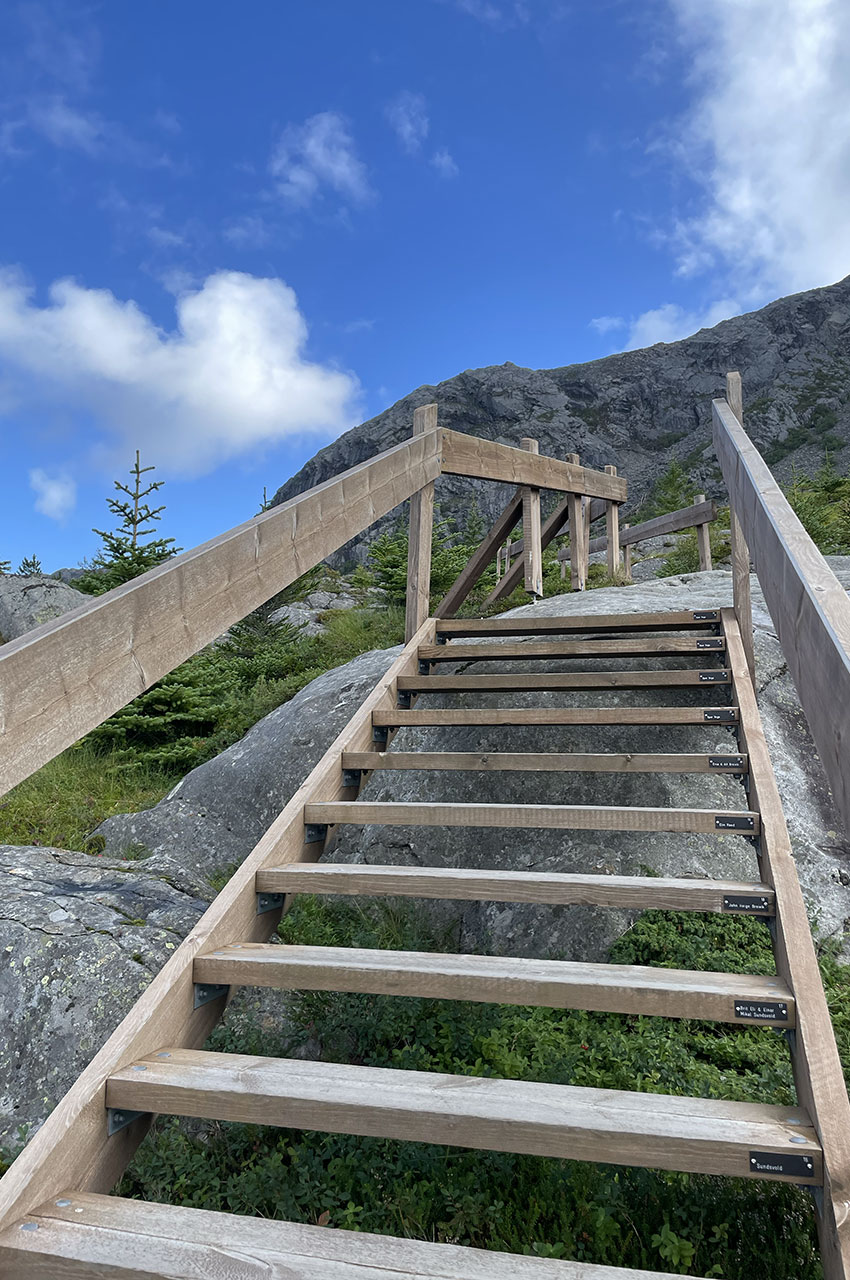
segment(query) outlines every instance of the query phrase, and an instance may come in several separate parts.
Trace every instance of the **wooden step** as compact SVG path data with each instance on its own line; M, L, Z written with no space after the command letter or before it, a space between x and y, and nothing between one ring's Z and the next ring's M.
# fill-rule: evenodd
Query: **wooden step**
M547 772L697 773L746 774L748 770L748 757L744 754L719 753L711 755L707 754L577 753L499 753L447 752L375 752L343 752L342 769L366 772L377 770L512 771Z
M678 687L710 684L727 685L731 683L729 671L715 668L708 671L696 669L649 671L589 672L563 673L426 676L400 677L397 682L398 691L425 694L458 692L519 691L548 691L606 688Z
M166 1205L70 1190L43 1206L21 1224L15 1224L0 1233L0 1275L11 1280L205 1280L424 1280L624 1280L671 1280L668 1274L509 1254L478 1249Z
M405 726L435 727L446 726L596 725L601 724L626 725L648 725L738 724L738 707L683 707L673 706L645 707L621 706L616 707L562 708L465 708L374 711L372 717L373 726L395 728Z
M106 1083L107 1108L338 1133L728 1176L759 1177L812 1185L822 1184L821 1149L803 1109L508 1080L199 1051L168 1047L113 1074Z
M423 802L379 803L344 801L307 804L304 810L304 824L330 826L339 824L465 827L532 828L624 831L660 831L732 834L752 836L759 832L759 814L754 811L723 811L692 809L526 804L482 804Z
M795 1026L795 1008L792 993L779 978L646 967L474 955L460 955L335 947L287 946L253 943L235 945L195 959L193 976L196 983L394 995L698 1019L747 1025L757 1024L790 1027Z
M725 653L725 639L721 636L692 637L671 635L657 637L653 636L619 639L555 640L551 641L489 644L425 644L418 647L419 660L429 662L494 660L498 661L580 657L628 657L684 654Z
M438 619L436 625L437 637L509 636L569 634L575 632L628 632L702 629L721 623L720 609L708 609L699 611L683 611L667 613L623 614L551 617L501 617L482 619Z
M640 910L649 909L719 913L771 917L776 912L773 888L758 882L525 871L521 872L443 867L439 868L327 863L294 863L279 867L270 867L256 873L257 893L314 893L361 896L396 896L475 901L527 902L543 905L581 905Z

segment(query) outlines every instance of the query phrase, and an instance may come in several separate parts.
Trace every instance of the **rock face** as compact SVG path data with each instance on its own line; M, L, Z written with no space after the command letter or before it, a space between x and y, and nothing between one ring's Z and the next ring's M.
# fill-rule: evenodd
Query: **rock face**
M140 864L53 849L0 847L0 937L3 960L0 969L0 1147L13 1148L20 1128L40 1122L98 1049L207 906L208 888L177 869L171 882L144 870Z
M269 621L275 623L285 622L301 627L304 635L308 637L322 634L326 629L322 622L322 615L331 610L349 610L357 607L362 603L355 596L342 592L332 592L324 590L310 592L303 600L279 607L269 615Z
M118 854L127 841L141 841L160 857L182 861L194 871L212 869L243 858L330 741L329 722L340 728L397 651L369 654L320 678L219 757L191 773L165 801L146 813L110 819L102 827L110 854ZM643 867L660 874L757 879L756 857L748 840L714 835L479 830L436 828L342 827L333 859L365 862L640 874ZM839 831L808 731L755 580L753 584L760 703L805 893L824 934L842 938L850 911L850 852ZM746 808L746 793L733 778L711 775L560 775L375 772L362 793L363 800L594 803L672 807ZM403 730L393 743L397 749L464 750L735 751L732 731L716 727L617 727ZM629 920L621 913L581 908L544 909L510 904L453 904L448 910L461 917L465 945L530 955L543 951L571 957L600 957ZM554 598L518 611L522 614L564 614L593 612L637 612L717 607L731 603L731 575L718 571ZM559 705L666 704L685 701L682 691L626 690L560 694L451 695L451 705ZM726 698L710 686L689 693L693 705L711 705ZM687 659L635 660L638 667L690 665ZM534 670L528 663L487 664L490 670ZM850 561L832 563L850 587ZM606 669L617 669L615 660L594 660ZM464 670L484 670L484 664L470 664Z
M89 598L58 579L39 575L27 577L16 575L0 575L0 643L15 639L37 626L76 608Z
M682 341L616 355L580 365L536 371L509 364L468 371L435 386L424 386L323 449L275 493L273 504L279 503L411 436L414 407L436 400L442 425L516 446L524 435L538 438L541 453L558 457L577 451L582 462L597 469L613 461L629 482L629 512L650 490L655 479L677 458L693 478L695 489L716 497L725 496L711 442L710 400L723 392L725 372L734 368L742 372L747 429L782 481L789 479L792 468L817 469L828 446L840 468L850 460L850 277L838 284L781 299L756 312L723 322ZM505 502L507 489L490 484L443 476L436 484L442 512L465 527L472 484L481 513L492 520ZM378 525L335 556L335 563L363 557L365 544L377 534Z

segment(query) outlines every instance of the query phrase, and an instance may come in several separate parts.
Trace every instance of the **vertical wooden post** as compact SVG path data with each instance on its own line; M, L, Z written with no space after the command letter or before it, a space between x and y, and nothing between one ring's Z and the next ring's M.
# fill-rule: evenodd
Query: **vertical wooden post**
M607 567L610 578L615 579L620 568L621 560L619 537L619 503L606 501ZM616 466L606 465L604 469L606 474L616 476L617 470Z
M730 502L730 532L733 585L733 604L740 630L751 679L755 685L755 664L750 581L750 553L734 507ZM739 372L729 372L726 376L726 399L732 411L743 427L742 381Z
M571 581L571 589L581 591L585 589L586 583L584 569L584 520L581 496L576 494L569 494L569 530L571 549L570 563ZM579 455L574 453L566 454L566 461L579 466Z
M410 504L408 570L405 623L405 643L409 642L428 617L430 605L430 577L434 498L434 483L430 482L411 496ZM436 428L438 406L434 403L417 408L414 412L413 435L419 435Z
M632 544L628 543L623 547L624 563L624 575L627 583L632 583ZM624 531L629 530L630 526L627 522L623 527Z
M496 554L496 582L499 582L501 578L502 552L501 546L498 546Z
M538 597L543 596L540 489L526 486L522 490L523 518L523 537L524 583L526 591ZM539 453L539 442L535 439L523 438L520 443L522 449L535 454Z
M712 560L710 544L710 524L705 522L697 526L697 535L699 554L700 571L712 571ZM696 504L706 501L705 494L697 494L694 500Z

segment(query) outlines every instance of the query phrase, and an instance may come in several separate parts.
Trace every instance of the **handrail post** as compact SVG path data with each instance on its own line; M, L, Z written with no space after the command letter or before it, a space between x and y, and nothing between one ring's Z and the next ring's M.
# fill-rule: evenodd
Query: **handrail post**
M626 583L632 583L632 544L627 542L623 549L623 567ZM624 533L631 527L629 523L625 523L623 527Z
M704 522L696 527L699 555L700 571L712 571L712 560L710 542L710 527L709 522ZM695 494L694 502L698 504L706 501L705 493Z
M405 643L409 642L428 617L430 605L430 576L434 502L434 481L414 493L410 499L408 566L405 620ZM413 437L436 429L438 407L435 402L414 410Z
M616 579L621 563L619 525L619 504L610 500L606 502L607 567L609 576L612 580ZM617 475L617 468L613 465L606 465L604 469L606 474Z
M524 486L522 493L524 580L525 590L538 597L543 596L541 528L541 504L539 488ZM539 443L536 439L522 438L520 444L522 449L535 454L539 454Z
M585 590L584 553L585 538L584 533L584 518L581 495L569 494L569 530L571 549L570 563L571 581L571 589L581 591ZM568 453L565 460L575 465L579 465L579 455L575 453Z
M733 586L733 603L740 630L751 679L755 686L755 664L750 579L750 553L733 503L730 500L730 533ZM726 398L730 408L743 428L742 382L740 372L728 372L726 376Z

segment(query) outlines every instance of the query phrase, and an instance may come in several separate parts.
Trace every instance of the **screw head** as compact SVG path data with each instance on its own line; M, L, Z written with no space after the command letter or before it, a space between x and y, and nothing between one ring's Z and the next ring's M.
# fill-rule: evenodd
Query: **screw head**
M139 1072L147 1071L147 1067L145 1065L137 1064L138 1065L133 1065L132 1070Z
M61 1198L54 1202L57 1207L67 1207L71 1205L71 1200L67 1198Z
M29 1222L21 1224L20 1230L25 1231L32 1232L38 1230L38 1224L34 1222Z
M801 1135L796 1135L791 1137L789 1141L796 1144L802 1144L806 1142L806 1138Z

